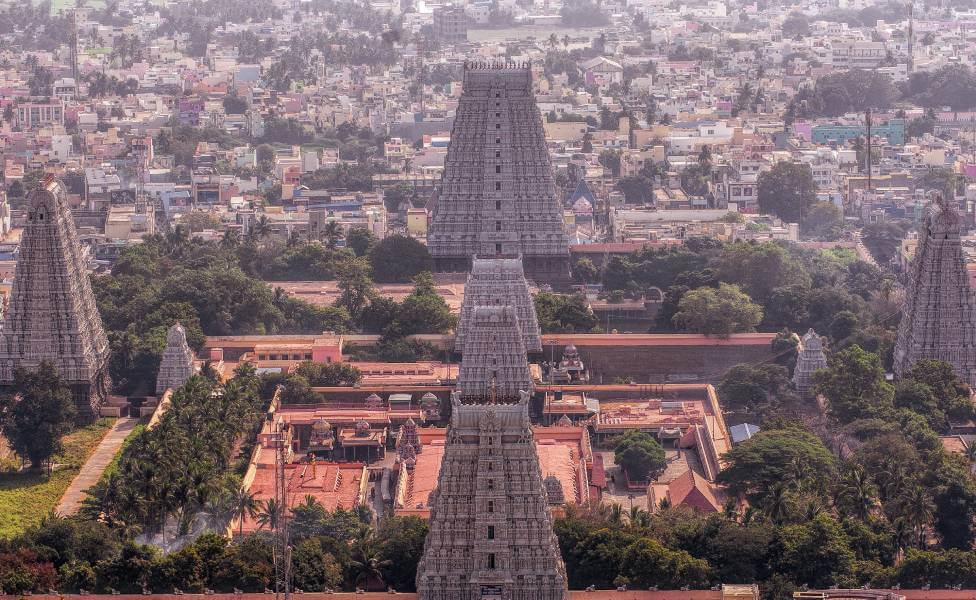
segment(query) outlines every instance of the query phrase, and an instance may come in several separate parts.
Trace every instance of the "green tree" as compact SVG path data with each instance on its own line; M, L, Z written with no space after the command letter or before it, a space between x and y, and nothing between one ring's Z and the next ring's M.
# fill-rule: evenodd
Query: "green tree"
M423 271L429 271L432 266L431 257L426 246L413 238L397 234L385 238L373 247L368 254L369 260L375 281L385 283L403 283L408 282Z
M789 389L790 377L787 367L776 364L764 364L755 366L747 364L739 364L731 368L717 387L726 420L733 423L750 422L760 422L774 413L790 395Z
M384 329L384 337L388 339L396 339L411 335L423 333L445 333L451 330L456 324L456 320L446 302L436 291L433 278L429 272L422 272L414 278L415 287L413 291L400 303L393 321Z
M415 592L415 573L422 554L428 529L427 521L414 516L400 517L386 517L380 523L376 534L380 542L380 555L383 562L388 563L395 568L387 568L384 576L385 582L397 591L408 592Z
M542 333L591 332L598 326L597 318L593 314L582 295L565 295L548 292L540 292L533 298Z
M760 306L752 302L748 295L742 292L738 286L721 283L718 288L702 287L692 290L684 294L678 304L678 310L672 320L675 326L685 330L712 335L726 336L735 333L752 331L761 322L763 313Z
M582 283L594 283L598 281L600 274L599 270L588 257L584 257L577 260L574 264L572 270L574 279Z
M855 344L841 351L833 354L828 358L828 368L814 373L815 392L827 398L829 414L842 423L849 423L857 419L886 417L892 412L894 389L885 380L885 374L878 355L866 351Z
M346 234L346 245L359 257L367 256L377 242L377 238L371 231L363 227L352 227Z
M0 405L0 429L14 451L20 456L31 463L32 469L38 469L62 449L61 438L71 430L75 411L70 392L52 363L43 360L35 370L20 368L14 369L14 378L10 393L4 396Z
M310 361L303 361L295 368L295 373L305 378L312 386L319 387L354 386L362 380L362 372L356 366L346 362L324 363L317 363Z
M848 537L839 523L827 514L820 514L808 523L786 526L780 530L777 541L776 562L779 572L788 573L797 584L805 584L815 588L824 589L842 582L851 574L855 557L850 547Z
M813 203L800 224L802 233L806 236L817 240L832 241L839 239L843 232L844 226L843 214L837 206L830 202L822 201Z
M774 215L787 222L802 222L808 214L816 201L817 187L812 175L812 170L808 164L782 161L777 163L768 171L761 173L758 180L758 201L760 209L765 213Z
M614 456L616 464L620 465L627 474L631 481L644 481L654 478L666 465L666 458L664 450L654 437L634 429L623 434L615 440Z
M726 455L727 467L718 475L718 481L728 486L732 494L743 494L756 506L766 506L772 491L778 483L793 488L803 487L823 490L837 471L834 457L818 438L800 425L792 423L780 426L769 424L761 431L748 440L737 445Z
M293 548L291 560L293 583L295 587L304 591L319 592L339 589L342 583L342 568L333 555L325 551L322 543L318 538L300 540Z
M638 589L645 589L652 586L660 586L666 589L675 589L686 586L697 588L705 588L711 579L712 571L707 561L693 557L685 551L677 551L667 548L656 540L645 537L636 541L625 549L620 567L621 575L627 578L629 584Z

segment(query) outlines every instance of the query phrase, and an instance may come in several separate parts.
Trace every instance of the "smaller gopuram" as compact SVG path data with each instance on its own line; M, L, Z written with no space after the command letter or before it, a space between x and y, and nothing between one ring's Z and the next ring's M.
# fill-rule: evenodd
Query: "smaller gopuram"
M465 337L471 329L475 306L506 305L513 306L516 312L526 352L541 352L541 332L534 304L524 272L521 257L516 257L473 258L471 271L464 289L464 297L457 329L455 346L458 350L463 346Z
M828 367L822 340L811 327L801 339L798 349L798 354L793 376L793 381L796 388L803 398L811 396L813 384L812 376L815 371Z
M953 365L957 375L972 386L976 386L976 311L973 292L968 276L960 238L961 218L955 206L940 195L927 208L923 222L920 227L918 243L909 274L894 355L894 371L899 376L910 369L918 360L927 359L943 361Z
M34 369L43 361L50 361L71 390L80 421L93 419L109 391L108 363L110 350L89 281L87 261L80 245L63 182L49 175L28 194L27 212L9 304L0 334L0 387L11 385L17 368Z
M193 354L187 343L185 330L180 323L176 322L167 332L167 345L162 357L156 383L156 395L161 397L167 389L179 389L195 372Z
M529 393L519 392L513 397L491 395L462 399L458 392L452 397L452 410L436 490L432 493L429 528L416 577L417 599L422 600L564 600L568 598L566 569L561 557L549 505L559 500L560 492L543 478L528 411Z
M475 306L471 312L470 321L461 350L462 358L457 381L457 390L464 396L488 396L491 392L504 396L515 396L520 391L532 389L532 379L522 334L515 308L511 306Z

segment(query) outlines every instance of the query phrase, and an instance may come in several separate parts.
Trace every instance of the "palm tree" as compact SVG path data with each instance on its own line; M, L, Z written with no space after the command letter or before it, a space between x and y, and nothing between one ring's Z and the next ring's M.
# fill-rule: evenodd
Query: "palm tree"
M558 36L554 32L549 36L548 43L551 50L555 50L559 42Z
M338 221L332 220L326 224L323 232L323 236L326 242L327 247L333 250L337 248L339 240L343 239L344 233L342 227Z
M226 229L221 240L221 246L227 249L235 249L240 246L241 240L240 232L236 229Z
M261 508L257 514L256 518L260 529L266 526L272 531L277 530L281 514L281 507L276 499L272 498L261 503Z
M773 486L770 493L766 500L764 511L769 518L775 523L779 524L786 518L790 511L791 505L790 491L786 483L780 482Z
M256 234L259 238L263 238L271 233L271 226L270 221L266 215L261 215L256 221L254 225L254 230Z
M914 485L905 495L898 504L902 515L915 532L918 546L924 547L926 539L926 528L934 516L935 506L927 491L921 485Z
M877 489L867 472L860 465L855 465L847 471L838 489L837 498L843 506L852 512L863 521L867 520L876 505Z
M239 535L243 536L243 526L246 518L255 519L258 513L258 502L253 494L242 486L240 486L233 491L231 495L232 505L232 519L239 519Z
M370 531L355 541L352 551L349 567L354 576L354 580L358 589L362 583L368 586L370 581L377 581L382 585L384 581L383 570L392 566L392 561L383 558L372 532Z
M610 507L610 511L608 519L610 523L614 524L618 524L622 523L623 517L623 511L621 505L617 504L614 504Z

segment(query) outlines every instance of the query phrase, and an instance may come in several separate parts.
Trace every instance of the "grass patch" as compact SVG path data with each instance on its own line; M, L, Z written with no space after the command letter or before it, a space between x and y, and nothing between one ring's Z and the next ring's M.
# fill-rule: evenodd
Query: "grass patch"
M76 430L64 438L64 451L54 461L61 466L49 477L43 474L27 473L10 473L0 474L0 538L15 536L34 524L56 507L61 497L88 458L113 425L115 419L103 418L92 424Z

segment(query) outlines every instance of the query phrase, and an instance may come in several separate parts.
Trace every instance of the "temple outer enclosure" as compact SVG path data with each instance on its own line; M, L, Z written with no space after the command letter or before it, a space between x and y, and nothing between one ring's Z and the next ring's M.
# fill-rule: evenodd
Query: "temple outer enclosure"
M192 352L187 344L185 330L178 321L168 329L167 336L167 345L162 357L156 383L156 395L161 397L167 389L179 389L194 374L195 370Z
M18 368L33 369L43 360L51 361L71 389L80 420L93 419L108 390L107 366L110 350L90 285L87 271L63 184L53 177L49 177L29 194L27 219L21 242L21 253L17 263L9 306L0 335L0 387L12 384L14 370Z
M433 210L428 245L438 271L461 272L469 270L474 256L522 256L526 275L538 283L562 289L570 283L568 239L563 227L562 210L556 195L551 163L540 113L533 92L530 65L465 63L462 92L457 109L439 192Z
M919 235L919 239L907 286L894 356L894 367L896 374L901 375L921 359L935 359L953 364L956 374L972 386L976 386L976 318L973 293L968 281L960 240L961 219L955 207L940 195L928 208Z
M508 305L515 308L526 352L542 352L541 333L533 300L524 273L521 258L502 257L498 258L473 258L472 269L464 289L464 298L456 334L456 349L461 350L465 337L473 326L472 320L475 306Z
M823 342L813 329L809 329L807 333L801 338L796 365L794 369L793 380L795 387L802 396L807 397L811 395L813 385L812 376L815 371L828 366L823 347Z
M452 411L443 458L433 501L423 556L418 566L416 582L419 600L564 600L568 597L566 573L554 532L528 412L529 393L521 392L516 398L482 397L471 403L462 400L458 392L452 396Z
M464 396L485 396L493 392L510 397L515 396L521 391L531 391L532 379L522 333L515 308L509 305L490 306L475 306L461 316L469 320L469 326L461 349L462 359L457 380L457 390Z

